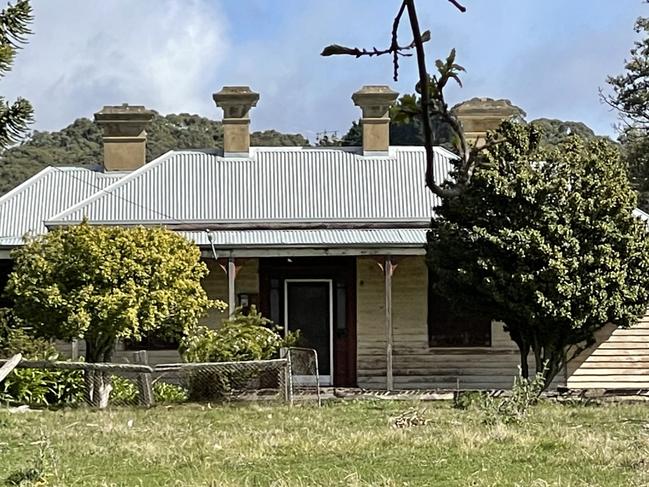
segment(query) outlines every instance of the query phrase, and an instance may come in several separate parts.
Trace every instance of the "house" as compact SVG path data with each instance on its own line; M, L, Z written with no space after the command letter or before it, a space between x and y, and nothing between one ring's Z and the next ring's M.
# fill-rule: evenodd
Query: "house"
M88 220L93 225L164 225L197 243L211 272L203 284L210 297L228 301L231 310L240 305L256 304L266 316L290 329L300 329L306 345L318 350L323 384L372 388L509 388L518 366L518 351L501 324L490 320L456 320L441 303L429 296L424 246L429 221L439 200L424 187L425 152L422 147L390 147L388 110L398 95L386 86L365 86L351 97L362 112L363 147L250 147L249 114L260 98L247 87L226 87L214 95L215 104L223 109L224 149L172 151L145 165L146 127L153 113L139 106L104 107L94 118L104 131L104 160L101 170L49 167L0 199L0 252L6 277L10 249L22 244L22 236ZM557 382L576 387L649 388L649 352L645 352L649 320L630 330L603 329L597 346L566 369ZM473 100L459 112L476 140L515 110L505 102ZM439 182L449 173L453 154L441 148L435 148L435 175ZM151 361L176 360L176 350L152 350ZM206 322L217 327L223 315L215 312Z

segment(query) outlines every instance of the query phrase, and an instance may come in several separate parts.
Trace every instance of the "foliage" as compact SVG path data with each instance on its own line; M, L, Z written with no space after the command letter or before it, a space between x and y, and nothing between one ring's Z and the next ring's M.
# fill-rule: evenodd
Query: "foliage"
M7 293L14 299L16 316L32 327L35 336L65 340L82 339L86 341L86 358L87 362L110 361L114 345L118 339L138 339L150 332L176 336L188 333L211 306L224 307L224 303L209 301L199 281L207 274L207 268L200 260L200 253L197 247L174 232L161 228L94 227L86 223L58 229L32 239L24 246L13 252L15 266L7 286Z
M475 409L482 417L482 421L486 424L493 425L501 423L505 424L520 423L527 419L532 407L538 403L540 394L545 389L545 378L543 372L537 372L532 379L521 376L519 368L519 375L515 377L510 395L500 398L486 392L480 392L476 391L458 394L455 399L454 406L459 409L468 410Z
M17 52L26 41L27 36L31 34L29 26L33 20L32 10L29 0L20 0L14 4L10 4L0 12L0 77L6 75L11 69ZM5 147L19 139L33 120L33 110L31 104L23 98L19 98L14 102L10 104L4 97L0 97L0 147Z
M133 380L115 375L111 379L111 385L112 389L110 395L111 402L123 405L133 405L138 403L139 391L137 384Z
M239 307L230 319L224 321L218 329L214 330L204 326L196 328L195 332L183 337L179 350L187 362L213 362L236 361L263 360L273 358L281 347L293 345L297 339L296 333L289 333L284 339L279 333L281 328L276 326L268 319L263 317L253 305L248 314L244 314Z
M289 333L284 339L280 334L281 328L273 325L270 319L264 318L253 305L247 314L239 307L233 316L223 322L219 328L215 330L202 326L190 335L183 337L179 350L184 359L189 362L224 362L262 360L274 358L281 347L294 345L298 337L297 333ZM216 371L197 371L189 376L188 396L191 401L223 400L231 389L251 378L248 372L237 370L220 370Z
M153 390L155 403L163 404L166 403L178 403L187 401L188 397L188 394L186 389L180 386L163 382L157 382L153 384Z
M642 37L635 42L630 52L631 56L625 63L625 72L616 76L608 76L607 81L612 89L612 93L601 93L602 99L618 112L622 121L619 139L623 146L623 156L629 167L629 175L634 188L638 193L639 207L649 212L649 159L647 155L649 147L649 18L639 17L635 24L634 31Z
M88 166L93 167L101 164L103 158L101 129L89 119L81 118L58 132L35 131L19 145L6 149L0 159L0 194L4 193L27 179L47 166ZM205 149L222 147L223 139L223 130L221 122L190 114L176 114L162 115L156 114L151 125L147 130L147 161L152 160L170 150L195 149ZM295 146L308 145L308 140L298 134L285 134L272 130L253 132L251 136L252 145L279 146Z
M649 242L644 224L631 216L636 201L615 147L601 140L585 141L575 136L553 150L538 150L538 134L533 127L506 122L488 139L501 138L503 142L486 149L466 193L444 200L428 234L428 260L434 286L455 305L456 311L478 313L506 323L506 329L520 350L523 376L528 377L526 354L533 352L538 372L547 363L544 375L548 384L565 362L594 340L594 332L609 322L626 328L645 313L649 299Z
M5 402L43 406L75 403L83 395L84 386L82 372L40 369L16 368L0 385L0 402ZM16 327L15 323L7 324L7 318L8 313L5 309L4 313L5 319L0 321L0 359L10 357L20 352L26 360L57 360L60 356L53 344L46 340L30 336L26 330Z

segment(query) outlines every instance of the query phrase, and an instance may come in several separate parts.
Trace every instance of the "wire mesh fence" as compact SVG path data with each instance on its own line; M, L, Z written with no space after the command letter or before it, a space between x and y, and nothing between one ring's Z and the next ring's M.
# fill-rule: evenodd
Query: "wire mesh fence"
M186 363L171 363L148 366L145 352L137 352L126 360L140 363L95 363L75 362L23 361L0 383L0 402L11 404L26 404L36 406L69 405L87 405L99 408L110 406L146 406L190 402L213 402L271 400L291 404L296 400L320 402L319 382L316 351L308 349L284 349L280 359L230 362Z

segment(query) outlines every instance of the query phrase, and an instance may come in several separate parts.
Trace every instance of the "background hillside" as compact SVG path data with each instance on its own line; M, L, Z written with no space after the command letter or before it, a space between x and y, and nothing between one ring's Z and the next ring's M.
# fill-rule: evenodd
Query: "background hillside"
M96 166L102 162L102 143L101 130L88 118L79 118L70 125L57 132L33 132L28 139L19 145L7 149L0 158L0 196L49 165L60 166ZM147 160L151 160L171 149L222 148L223 130L221 121L214 121L197 115L183 114L171 114L166 116L156 115L148 131L147 152ZM252 145L275 146L295 146L308 145L309 141L299 134L286 134L271 130L260 132L252 132L251 137Z

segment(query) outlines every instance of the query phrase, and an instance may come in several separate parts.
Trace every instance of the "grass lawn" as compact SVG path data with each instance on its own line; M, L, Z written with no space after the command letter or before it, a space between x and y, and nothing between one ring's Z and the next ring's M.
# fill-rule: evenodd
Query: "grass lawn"
M329 403L322 408L251 405L208 407L193 405L150 409L66 410L13 414L0 409L0 485L21 470L42 466L46 480L32 485L67 486L419 486L428 485L459 486L649 486L649 405L570 406L554 404L537 405L526 425L483 425L478 412L453 410L448 403L421 403L356 401ZM411 407L421 408L422 415L431 421L426 425L395 430L389 419Z

